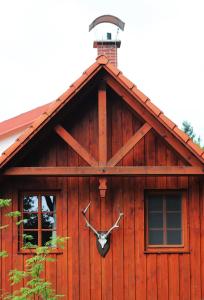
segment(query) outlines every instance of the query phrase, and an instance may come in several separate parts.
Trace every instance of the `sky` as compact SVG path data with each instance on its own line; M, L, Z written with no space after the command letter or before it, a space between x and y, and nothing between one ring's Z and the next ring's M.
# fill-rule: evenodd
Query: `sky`
M118 68L171 119L180 127L184 120L188 120L193 127L196 134L202 138L202 144L204 144L204 22L203 14L204 8L204 0L128 0L124 1L116 0L17 0L0 0L0 121L4 120L56 99L94 62L97 55L96 51L93 47L93 40L101 37L103 31L117 31L116 27L104 24L92 31L88 31L89 24L97 17L104 14L109 14L117 16L125 22L125 31L118 34L122 42L118 54Z

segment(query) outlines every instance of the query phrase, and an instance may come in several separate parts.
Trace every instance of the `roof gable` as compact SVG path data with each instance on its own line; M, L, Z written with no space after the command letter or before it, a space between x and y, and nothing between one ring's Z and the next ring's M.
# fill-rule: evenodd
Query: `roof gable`
M104 69L108 72L105 76L106 83L117 93L118 93L129 106L138 113L141 114L145 121L150 122L152 127L169 143L173 143L172 147L178 151L177 147L185 149L184 153L193 155L193 160L189 162L192 165L202 165L204 162L204 151L199 147L183 132L170 120L151 102L149 98L142 93L135 85L122 74L122 72L112 65L105 56L99 56L94 64L89 67L82 75L79 79L74 82L67 91L63 94L55 101L51 103L46 111L40 115L40 117L7 149L0 158L0 166L1 168L7 164L36 134L38 132L54 117L56 113L62 109L73 97L75 95L99 72L99 70Z

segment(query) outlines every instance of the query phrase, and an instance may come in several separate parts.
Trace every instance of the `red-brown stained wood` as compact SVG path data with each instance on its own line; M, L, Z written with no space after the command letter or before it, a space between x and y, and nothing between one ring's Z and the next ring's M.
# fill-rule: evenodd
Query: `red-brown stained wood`
M190 235L191 253L190 258L191 268L191 300L200 299L201 299L201 278L200 269L201 259L200 254L201 256L200 249L200 218L199 195L199 187L198 180L199 179L190 177L189 182L189 190L190 202L189 206L190 220Z
M2 294L2 265L0 261L0 298ZM3 250L2 245L2 233L0 229L0 251ZM0 210L0 222L3 220L2 219L2 210ZM2 223L1 222L0 224L1 224L2 227Z
M97 249L96 244L96 237L93 232L90 232L90 275L91 295L91 299L101 299L102 291L102 280L101 276L102 270L102 259ZM101 199L99 197L97 184L98 186L98 180L95 178L91 178L90 181L90 197L91 205L89 209L90 213L89 214L90 222L94 227L97 230L101 230L101 202L100 204Z
M113 299L117 299L123 295L124 295L124 263L123 259L124 255L123 228L123 220L121 220L119 230L114 230L111 235L112 241L112 250L113 256L112 260L113 268ZM119 145L120 148L123 144L123 138L122 134L118 135L118 133L121 129L123 125L122 120L122 108L121 103L117 101L113 103L112 116L112 134L113 132L112 141L112 152L115 153ZM112 225L117 219L120 211L123 211L122 185L122 179L118 178L113 178L111 188L111 196L113 204L113 208ZM122 165L121 161L118 165Z
M100 300L102 295L102 291L101 287L102 283L101 273L102 271L101 267L102 263L101 261L101 257L98 252L96 245L96 236L90 231L90 271L91 299L98 299ZM97 178L90 177L89 188L91 205L89 209L90 213L89 215L91 224L97 229L95 230L101 230L101 206L98 188L99 183ZM98 145L96 141L98 141L98 124L97 111L96 107L92 106L92 110L90 111L89 120L89 134L92 138L94 142L91 142L91 138L89 141L89 148L90 152L95 156L93 157L98 157Z
M119 162L120 162L123 157L125 157L125 156L143 137L151 128L146 122L134 135L129 138L129 139L119 151L109 160L107 165L110 166L114 166Z
M69 290L68 299L79 299L79 241L79 203L78 194L79 182L78 178L73 178L69 177L68 180L68 191L67 195L68 207L68 235L70 239L68 243L68 274L69 278L68 282ZM78 158L76 154L72 151L68 151L68 165L78 165Z
M168 255L168 280L169 300L177 300L181 299L179 297L180 286L179 282L180 278L179 269L179 254L176 254L172 255Z
M168 255L163 253L164 254L158 254L157 257L157 278L158 296L158 300L168 299L169 292L168 287L168 276L169 272L168 267Z
M147 300L152 300L157 299L158 295L157 273L157 256L156 254L147 255ZM154 134L150 131L145 137L145 163L148 165L155 165L156 163L156 140ZM149 178L146 177L146 186L148 189L152 189L155 187L156 183L156 179L155 177Z
M204 298L204 181L201 177L200 180L200 211L201 229L201 298Z
M147 255L147 279L146 277L147 283L147 300L157 300L158 298L158 291L157 274L157 254L150 254L152 255Z
M99 87L98 94L98 120L99 136L98 134L99 140L99 165L105 165L107 161L107 106L106 87L105 82L101 82Z
M102 286L101 284L102 295L101 299L104 300L109 299L113 299L113 247L109 247L111 248L107 254L105 259L102 259L102 272L101 270ZM112 214L113 207L112 206L112 202L110 197L110 192L109 190L106 194L106 198L101 199L101 230L105 230L110 228L111 227L113 223Z
M135 212L134 220L135 224L134 228L135 232L135 275L135 296L136 300L142 299L146 299L147 294L147 290L146 255L144 254L145 244L145 223L140 221L144 218L144 195L145 177L136 177L133 181L133 185L138 188L134 188L134 192ZM144 138L133 148L133 165L145 165L145 140ZM135 118L133 118L133 131L136 131L140 126L140 122Z
M24 268L24 262L23 255L19 254L19 250L18 237L18 226L15 226L13 223L13 233L12 237L13 243L13 254L12 252L13 266L12 264L13 269L23 270ZM13 207L12 206L13 211L18 211L19 209L18 197L18 193L14 191L13 191L12 195L12 199ZM16 284L14 288L14 290L17 290L23 287L23 282L19 282L21 283ZM23 218L22 215L21 218ZM1 271L0 273L1 275Z
M135 294L135 289L136 285L135 280L135 236L134 234L135 222L134 218L135 214L134 184L134 179L128 177L123 179L122 188L123 205L124 221L123 220L124 227L124 261L124 299L134 300L136 295ZM124 145L130 138L134 129L133 130L133 125L132 116L131 112L125 112L125 110L122 114L123 141ZM122 165L133 165L134 159L133 153L133 149L123 158Z
M92 166L96 166L97 164L96 160L92 157L90 153L73 138L61 125L57 125L55 128L55 130L60 137L78 154L90 165Z
M194 156L194 155L189 153L186 146L181 145L178 140L173 138L172 134L162 126L154 120L154 116L150 114L148 114L146 109L136 101L135 100L131 95L129 95L127 91L125 91L123 87L118 85L113 79L109 78L107 80L107 84L117 93L122 96L124 101L135 111L148 123L163 137L166 141L176 149L178 153L179 153L190 163L198 166L203 164L199 162Z
M12 292L12 288L9 282L9 272L12 268L13 264L13 259L12 255L13 253L12 249L13 243L11 243L12 231L12 219L5 215L13 209L12 203L10 207L5 207L2 212L3 216L2 217L2 224L5 225L9 225L7 228L2 230L2 250L7 251L7 252L9 256L4 258L0 258L1 259L2 267L2 274L4 274L3 278L2 279L2 292L3 296L7 291L7 293L11 293ZM6 192L5 199L12 199L12 191Z
M163 141L159 138L157 138L156 141L156 165L160 166L164 166L167 165L167 159L166 146ZM156 184L158 187L159 188L166 188L166 176L161 176L156 178Z
M177 166L178 164L178 160L175 154L172 150L167 147L166 152L166 165L171 166ZM178 185L178 177L168 176L167 175L166 180L167 188L173 188Z
M68 215L67 186L68 188L67 182L67 178L58 178L57 183L62 189L58 195L59 198L56 200L60 201L60 207L62 207L62 209L58 210L57 215L57 220L62 220L62 222L58 222L58 228L59 232L57 234L61 236L68 237L68 221L67 217ZM63 295L68 295L68 291L69 285L67 284L68 282L68 242L66 241L62 252L63 254L58 255L56 259L57 267L57 293ZM61 166L65 165L65 167L68 163L67 150L67 145L61 140L60 139L57 145L57 149L56 162L57 166Z
M135 279L136 285L135 287L136 291L136 300L142 299L146 299L148 293L147 286L147 266L146 268L147 260L147 255L144 254L145 245L144 240L145 242L145 233L144 222L140 222L144 217L144 201L143 188L145 184L144 183L145 179L140 177L138 177L134 179L134 185L138 187L138 188L134 190L135 204L135 214L134 218L135 222L135 228L134 226L135 232L135 271L136 275ZM135 155L137 155L136 152Z
M118 166L110 167L88 167L86 166L72 167L17 167L11 168L6 171L4 175L9 176L32 176L55 177L62 177L66 176L71 177L71 176L80 177L101 176L103 177L112 176L116 177L121 176L143 176L145 175L150 177L153 176L172 176L172 175L176 176L183 175L180 177L183 177L182 182L184 183L183 179L188 179L187 175L192 175L194 176L199 175L203 175L204 173L203 169L199 167L173 166L126 166L122 167ZM104 183L101 185L104 186Z
M190 300L191 298L191 281L190 262L190 258L189 254L183 254L179 255L179 282L180 292L180 296L179 300Z
M79 177L79 189L78 193L79 197L79 268L80 274L79 281L80 295L81 299L85 299L89 300L91 296L90 295L90 250L89 248L90 244L89 242L90 238L90 234L92 234L85 225L84 219L82 216L81 211L87 206L90 201L89 196L89 178L83 178ZM89 149L89 129L89 117L83 119L83 122L80 124L78 133L79 139L85 145L86 149ZM85 163L79 157L79 164L83 166ZM83 132L83 128L87 128L85 132Z
M198 174L202 168L188 165L173 148L166 143L155 131L151 130L128 152L121 159L114 174L108 174L107 181L108 190L105 199L100 199L98 187L99 183L98 174L94 168L90 177L67 177L65 173L54 173L52 177L46 176L19 176L7 178L1 197L12 197L14 210L18 209L18 191L32 189L41 190L56 190L58 194L57 200L60 208L57 213L57 220L58 234L71 237L61 254L52 254L56 259L56 263L46 263L45 277L52 282L58 293L66 295L64 299L119 300L127 299L146 300L201 300L204 296L204 192L202 174L198 183ZM164 253L147 253L145 238L145 192L149 189L165 190L163 189L183 190L187 192L187 220L190 224L189 250L172 253L171 249ZM120 150L145 122L129 109L127 105L112 91L107 87L107 130L108 160ZM57 135L48 133L29 153L29 157L16 164L17 167L50 167L57 172L58 167L66 168L73 167L72 171L81 165L81 169L89 165L76 153ZM91 94L85 97L86 103L80 103L80 112L73 110L73 117L67 114L61 124L97 161L99 156L98 141L99 125L97 105L98 101L98 92L95 88ZM30 256L26 254L18 254L16 247L18 239L15 222L10 220L12 225L8 231L3 231L0 235L0 247L9 249L10 257L0 262L0 287L7 291L11 290L8 281L8 271L12 268L23 268L26 258ZM118 217L119 210L124 211L124 216L120 223L120 227L112 232L110 249L105 258L100 257L96 247L96 236L86 227L81 211L91 200L91 205L86 215L97 230L107 230ZM140 166L143 173L142 178L138 172L129 177L120 169L124 165L126 172L131 171L131 166ZM145 166L158 167L157 171L164 176L147 176L147 170L154 175L156 171Z

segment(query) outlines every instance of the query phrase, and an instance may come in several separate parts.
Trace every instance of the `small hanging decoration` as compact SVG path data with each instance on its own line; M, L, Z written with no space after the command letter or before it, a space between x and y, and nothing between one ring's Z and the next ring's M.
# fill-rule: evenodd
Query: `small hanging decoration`
M124 214L120 212L117 220L113 226L107 231L97 231L89 222L86 216L86 213L91 203L91 201L86 208L82 211L82 213L85 219L86 225L88 227L93 231L96 236L96 240L97 248L101 256L104 257L107 253L110 247L110 237L111 231L115 228L119 228L119 223Z

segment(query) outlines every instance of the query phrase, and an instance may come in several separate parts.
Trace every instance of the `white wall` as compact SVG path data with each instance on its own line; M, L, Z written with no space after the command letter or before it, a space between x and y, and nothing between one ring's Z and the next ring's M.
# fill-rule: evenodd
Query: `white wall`
M22 129L18 131L13 132L9 135L3 136L5 137L0 137L0 155L10 146L14 143L17 138L25 131L25 128Z

